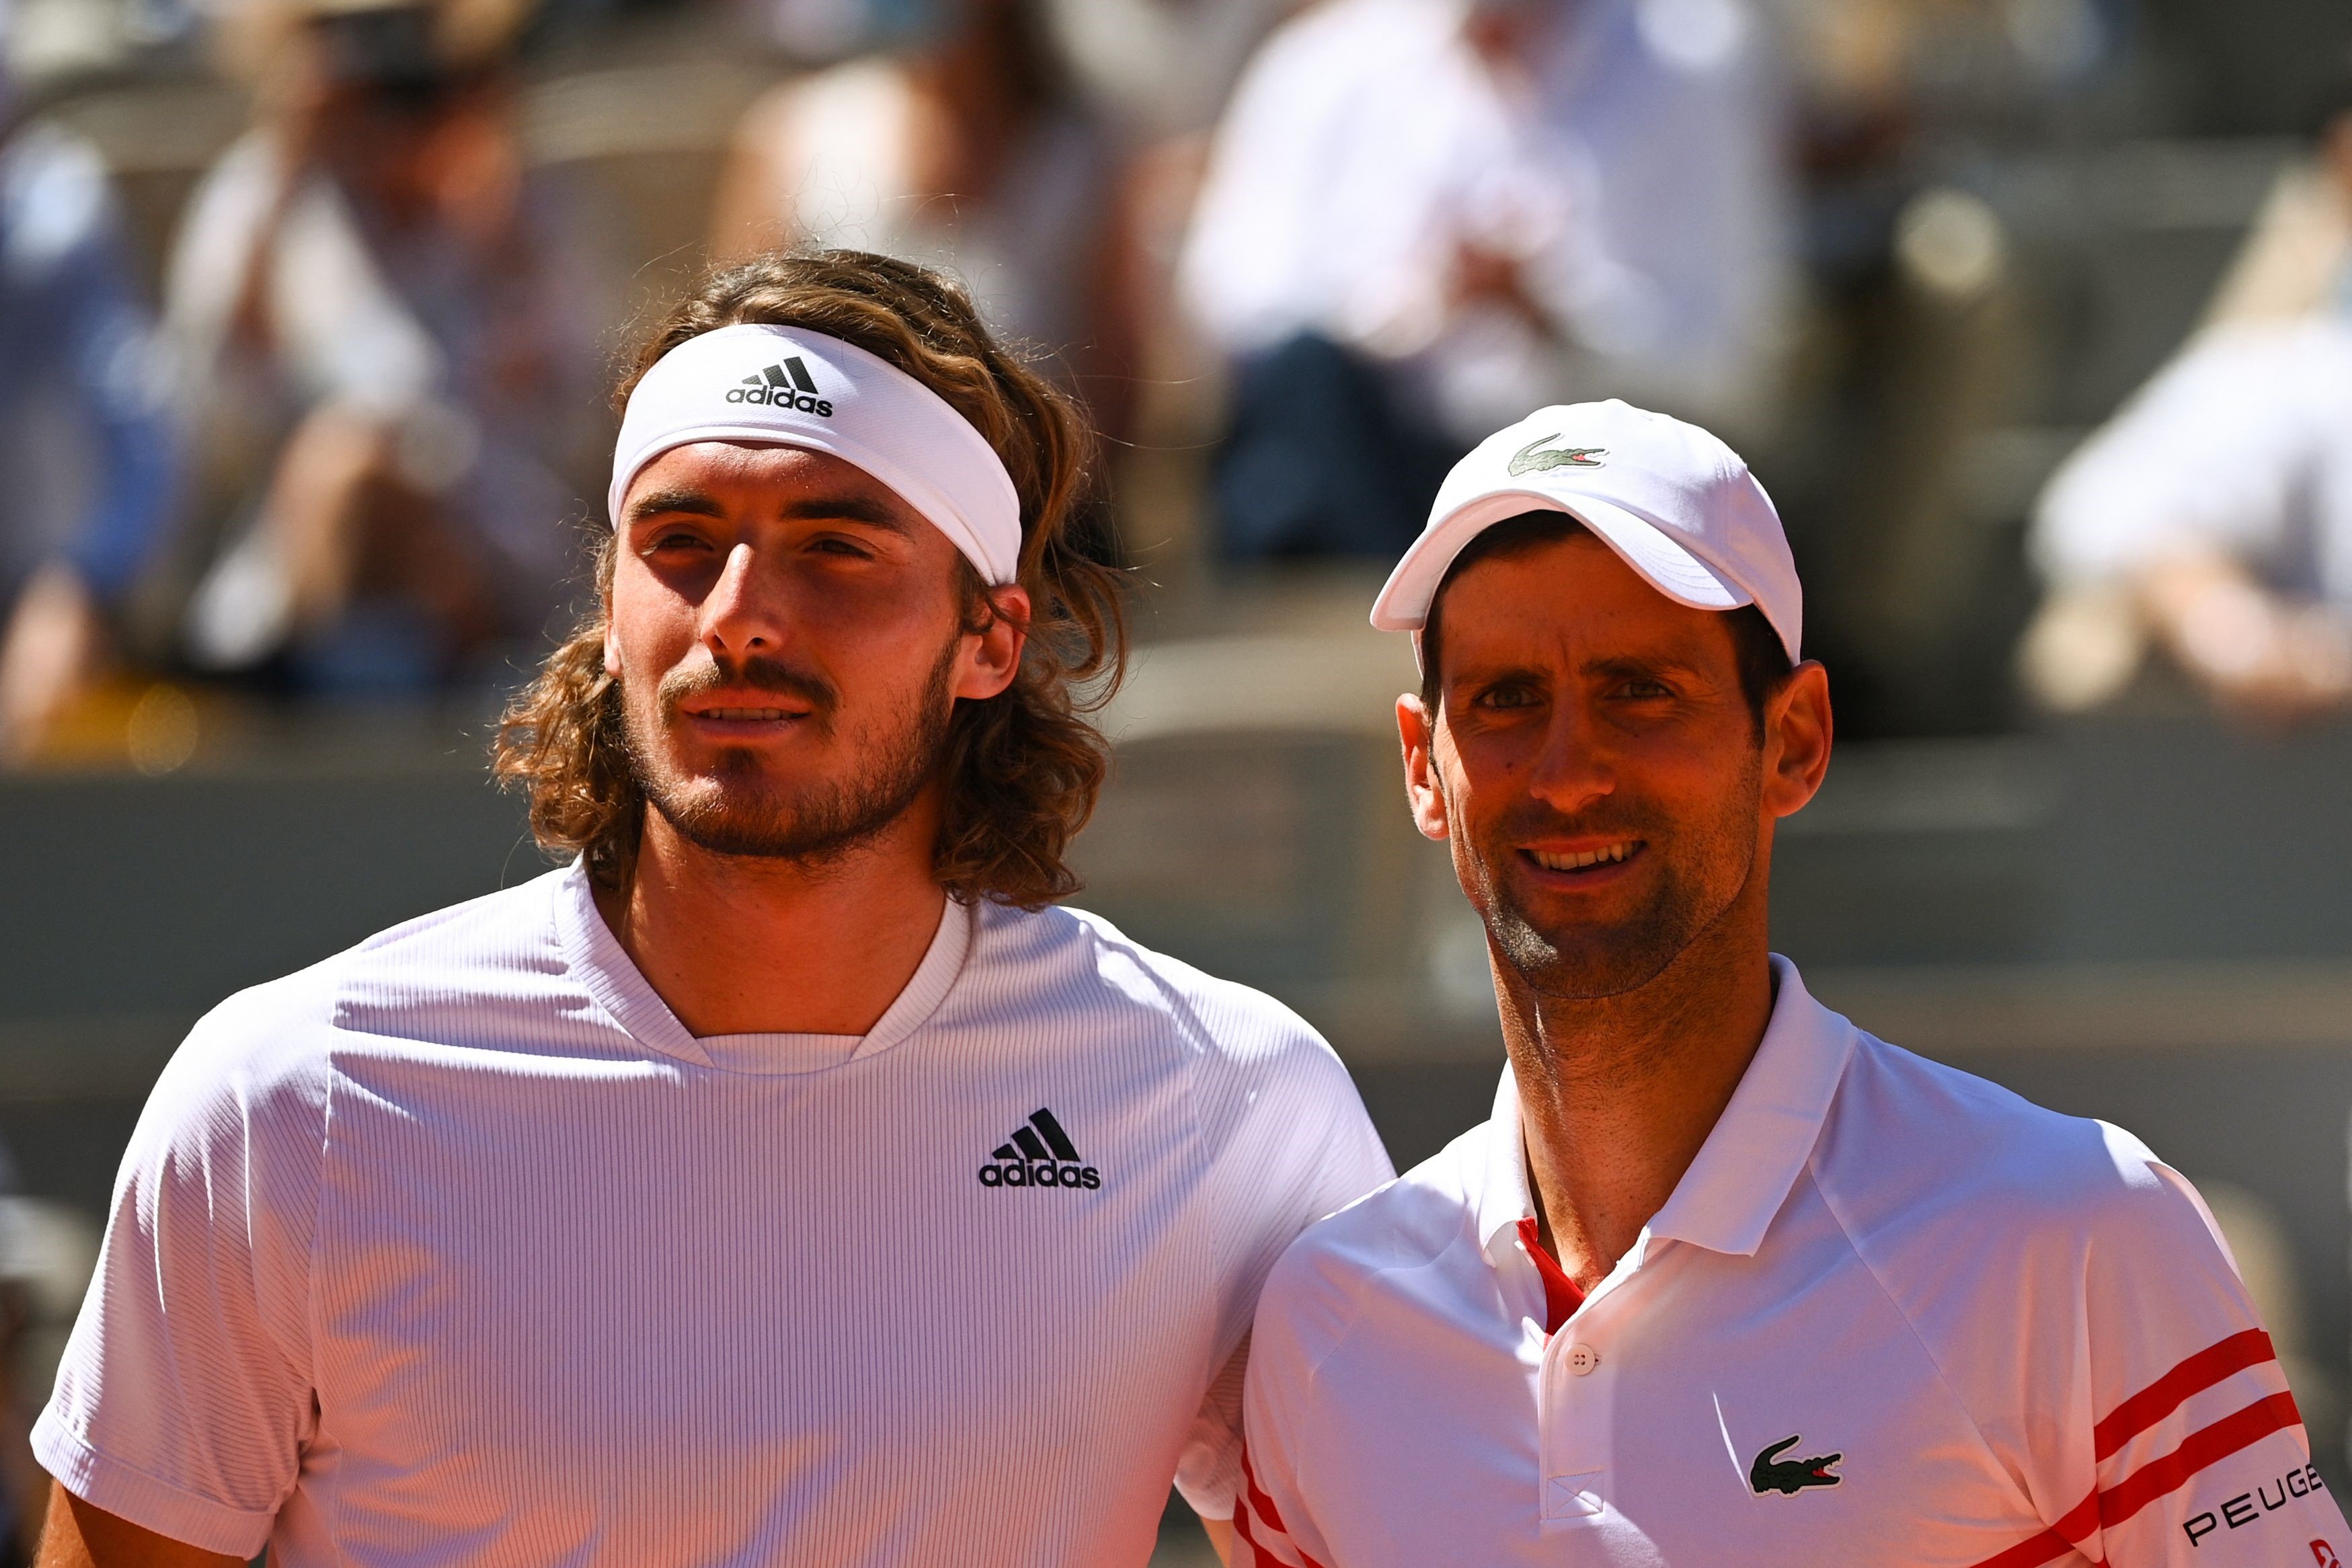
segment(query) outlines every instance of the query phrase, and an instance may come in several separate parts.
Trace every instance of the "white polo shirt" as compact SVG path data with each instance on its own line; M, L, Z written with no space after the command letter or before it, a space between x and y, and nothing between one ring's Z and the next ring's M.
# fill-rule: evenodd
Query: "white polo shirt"
M1389 1176L1387 1161L1341 1064L1306 1026L1273 1001L1139 948L1090 915L953 905L904 994L865 1037L688 1035L619 948L576 867L399 928L319 966L234 997L200 1024L159 1081L128 1152L99 1272L34 1438L39 1460L79 1497L194 1546L303 1568L457 1563L1062 1565L1147 1562L1172 1475L1206 1512L1228 1510L1238 1471L1239 1352L1265 1270L1305 1225Z
M1311 1228L1279 1263L1259 1304L1246 1404L1250 1489L1236 1523L1260 1563L1405 1568L1444 1563L1765 1568L2020 1568L2092 1563L2333 1568L2352 1537L2317 1477L2292 1397L2232 1265L2193 1190L2126 1132L2042 1110L1994 1086L1885 1045L1811 1000L1791 964L1776 958L1777 1002L1766 1037L1727 1109L1667 1203L1610 1277L1549 1334L1545 1287L1519 1228L1532 1215L1513 1079L1506 1072L1493 1118L1396 1183Z

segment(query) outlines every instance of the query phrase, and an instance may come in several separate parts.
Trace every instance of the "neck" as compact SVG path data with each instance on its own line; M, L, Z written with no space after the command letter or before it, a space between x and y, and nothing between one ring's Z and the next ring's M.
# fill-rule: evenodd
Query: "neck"
M1499 962L1496 964L1504 1030L1520 1100L1526 1153L1544 1240L1565 1271L1588 1291L1608 1276L1672 1194L1732 1097L1769 1023L1773 997L1760 879L1653 980L1627 994L1598 999L1564 999L1539 994Z
M712 853L684 840L662 815L648 808L641 844L625 888L596 892L600 913L656 994L695 1037L762 1033L864 1035L887 1013L919 967L938 931L946 894L932 877L930 851L936 838L938 803L932 799L910 810L877 837L820 864Z

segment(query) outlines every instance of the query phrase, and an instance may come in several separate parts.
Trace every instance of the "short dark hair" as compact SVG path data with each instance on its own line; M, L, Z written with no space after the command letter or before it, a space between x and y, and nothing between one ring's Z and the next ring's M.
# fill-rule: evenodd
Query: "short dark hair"
M1445 591L1464 571L1479 562L1523 554L1591 531L1579 519L1559 510L1541 510L1518 514L1486 528L1453 559L1433 596L1422 633L1423 704L1434 716L1442 689L1440 671L1443 605ZM1741 689L1760 736L1765 702L1794 669L1779 636L1759 608L1752 604L1726 613L1726 627L1732 639Z

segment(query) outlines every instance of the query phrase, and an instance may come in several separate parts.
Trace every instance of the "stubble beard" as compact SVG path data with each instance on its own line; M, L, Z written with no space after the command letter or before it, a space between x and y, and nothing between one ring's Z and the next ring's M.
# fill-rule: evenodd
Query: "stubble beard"
M1760 784L1760 754L1748 763L1743 787L1731 793L1721 814L1692 830L1668 833L1637 813L1619 813L1608 820L1566 820L1545 813L1540 823L1506 817L1481 841L1468 847L1465 881L1476 884L1473 897L1498 961L1538 998L1560 1001L1594 1001L1627 994L1655 980L1727 910L1744 890L1754 870L1756 786ZM1632 919L1612 924L1549 928L1516 885L1516 844L1546 832L1580 835L1601 832L1643 840L1659 868L1656 893ZM1670 844L1684 851L1669 858Z
M751 747L722 749L711 774L683 777L667 760L661 735L646 731L674 723L679 702L716 679L664 679L650 722L633 703L623 703L630 773L646 802L685 841L710 854L791 862L812 867L832 863L878 837L903 817L942 769L949 751L956 642L950 640L911 703L877 702L877 712L899 711L904 719L864 741L854 770L847 777L803 782L773 778ZM771 661L753 659L735 670L737 683L792 695L814 704L811 715L800 721L830 736L837 728L839 696L828 683Z

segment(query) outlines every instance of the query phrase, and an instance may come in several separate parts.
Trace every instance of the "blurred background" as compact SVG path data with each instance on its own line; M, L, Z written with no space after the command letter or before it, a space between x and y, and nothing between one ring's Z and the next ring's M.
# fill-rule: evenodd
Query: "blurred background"
M611 374L633 331L707 261L785 242L853 244L946 265L1091 407L1110 439L1093 546L1132 574L1141 651L1108 717L1118 772L1080 852L1092 906L1147 942L1288 999L1347 1057L1401 1166L1483 1115L1502 1060L1477 925L1401 808L1389 705L1412 680L1409 647L1366 628L1370 595L1471 441L1539 403L1617 395L1706 422L1742 449L1782 507L1808 587L1808 651L1831 668L1842 745L1822 797L1783 830L1774 939L1864 1027L2066 1110L2124 1122L2205 1188L2285 1352L2324 1470L2344 1481L2352 1338L2352 18L2336 0L0 0L0 1501L21 1556L39 1484L21 1441L87 1278L115 1163L152 1076L191 1021L226 993L543 866L484 765L491 717L579 606L579 548L609 460ZM1197 1561L1198 1530L1172 1509L1162 1556Z

